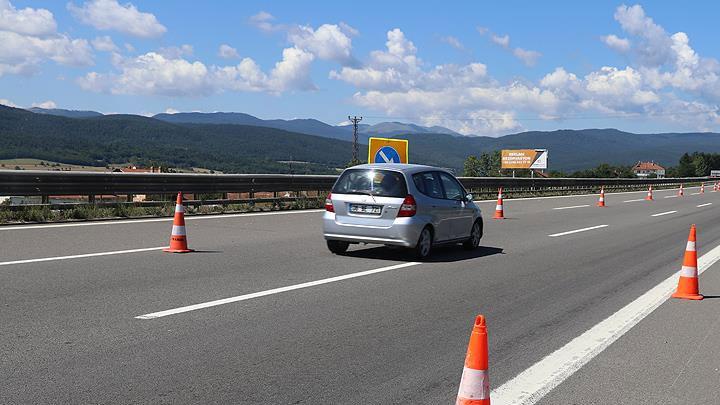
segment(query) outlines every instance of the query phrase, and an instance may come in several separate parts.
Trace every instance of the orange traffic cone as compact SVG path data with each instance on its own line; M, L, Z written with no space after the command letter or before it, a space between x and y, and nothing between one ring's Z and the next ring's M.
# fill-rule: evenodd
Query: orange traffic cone
M715 182L713 186L713 191L716 192L718 191L718 182Z
M703 194L705 191L705 187L704 183L701 183L700 193Z
M170 247L163 249L164 252L177 253L183 253L192 252L193 250L188 248L184 216L184 209L182 192L179 192L177 198L174 218L170 241Z
M645 200L649 201L653 201L653 192L652 187L650 184L647 195L645 199Z
M686 248L682 267L680 273L677 290L671 297L676 298L695 300L702 300L704 297L699 293L697 260L696 239L696 227L693 223L691 227Z
M680 184L680 187L678 191L678 196L680 197L684 196L684 193L683 184Z
M505 219L504 214L503 204L502 187L500 187L498 193L498 198L495 213L493 217L493 219Z
M484 315L478 315L475 320L468 347L458 394L456 401L456 405L490 405L490 389L488 371L488 340Z
M605 207L605 198L604 187L601 187L601 190L598 203L597 204L598 207Z

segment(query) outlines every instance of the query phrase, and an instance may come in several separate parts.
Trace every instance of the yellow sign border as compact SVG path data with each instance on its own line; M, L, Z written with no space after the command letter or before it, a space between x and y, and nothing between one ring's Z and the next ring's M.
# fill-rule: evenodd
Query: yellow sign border
M405 155L408 161L404 164L409 164L409 141L404 139L389 138L370 137L368 141L368 157L367 162L370 163L372 155L371 149L372 141L374 140L386 142L390 141L393 142L403 142L405 149ZM377 163L376 161L372 163Z

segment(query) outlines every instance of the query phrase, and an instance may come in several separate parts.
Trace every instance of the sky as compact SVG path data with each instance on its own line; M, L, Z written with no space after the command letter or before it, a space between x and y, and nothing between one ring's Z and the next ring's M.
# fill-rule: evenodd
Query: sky
M500 2L482 1L367 1L356 3L333 1L135 1L99 0L43 1L0 0L0 104L150 115L162 112L195 111L231 111L248 113L264 119L315 118L331 124L345 123L348 115L363 115L363 123L394 121L443 126L467 135L499 136L529 130L616 128L636 133L720 131L720 46L717 19L720 3L707 1L622 3L607 1Z

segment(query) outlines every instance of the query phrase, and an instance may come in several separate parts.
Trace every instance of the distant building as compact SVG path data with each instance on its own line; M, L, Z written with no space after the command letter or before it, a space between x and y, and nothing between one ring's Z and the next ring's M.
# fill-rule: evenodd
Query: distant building
M665 168L652 161L649 162L639 162L635 164L632 170L638 177L649 177L650 175L654 175L658 178L665 178Z
M149 168L145 168L134 166L127 166L129 167L117 168L116 168L112 170L113 172L134 173L159 173L161 172L160 167L156 167L152 166Z

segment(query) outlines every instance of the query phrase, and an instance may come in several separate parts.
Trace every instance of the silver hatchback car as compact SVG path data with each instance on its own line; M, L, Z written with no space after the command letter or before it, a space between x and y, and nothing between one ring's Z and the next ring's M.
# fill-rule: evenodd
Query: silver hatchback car
M400 246L414 249L415 256L420 259L428 257L434 245L462 243L467 250L477 248L484 232L480 208L474 204L472 195L467 193L459 181L448 171L430 166L403 164L367 164L348 168L340 175L326 201L323 222L324 237L331 252L338 254L344 253L351 244L361 243Z

